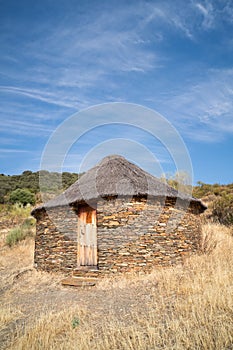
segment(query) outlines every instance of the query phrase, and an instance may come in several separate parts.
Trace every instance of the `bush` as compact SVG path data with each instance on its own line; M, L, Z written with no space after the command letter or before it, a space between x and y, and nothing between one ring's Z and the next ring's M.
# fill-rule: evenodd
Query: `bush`
M213 203L213 209L212 213L214 220L218 221L220 223L228 226L233 224L233 195L231 194L226 194L217 200Z
M35 220L32 218L27 218L23 223L23 224L12 229L11 229L6 238L6 244L11 247L16 244L20 241L24 240L26 237L30 237L34 235L34 230Z
M35 195L27 189L17 189L11 192L9 197L9 201L14 204L16 203L20 203L24 205L30 204L34 205L35 203Z
M19 222L17 223L22 223L24 220L30 216L30 213L32 209L30 204L25 205L27 206L22 206L24 205L20 203L16 203L13 205L8 205L6 208L7 214L6 212L7 217L13 220L17 218Z
M23 231L22 227L18 226L10 230L10 231L6 238L6 244L11 247L20 241L26 238L26 236L24 230Z

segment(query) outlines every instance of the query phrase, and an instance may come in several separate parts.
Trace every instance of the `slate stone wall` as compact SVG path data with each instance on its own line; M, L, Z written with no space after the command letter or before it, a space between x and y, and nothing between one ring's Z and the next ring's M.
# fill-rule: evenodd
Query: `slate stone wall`
M148 272L155 266L168 266L182 262L184 257L190 254L198 251L200 240L200 225L198 204L192 203L188 210L181 201L178 207L174 199L160 200L148 200L141 198L137 198L132 200L122 199L117 199L109 201L98 201L97 214L98 268L106 273L136 271L143 270Z
M148 272L155 266L168 266L182 262L183 258L198 251L200 240L200 224L198 203L192 203L188 209L184 207L184 203L175 204L175 199L160 200L140 198L110 198L106 200L100 200L97 205L97 232L98 266L99 270L106 274L119 272L138 271L142 270ZM68 272L77 268L77 213L76 208L59 207L49 210L46 214L45 209L37 212L37 230L35 246L35 265L37 269L49 271L59 271Z
M38 270L53 271L59 271L68 272L77 267L77 215L70 207L58 207L46 211L44 210L37 212L36 219L37 218L34 260L35 266Z

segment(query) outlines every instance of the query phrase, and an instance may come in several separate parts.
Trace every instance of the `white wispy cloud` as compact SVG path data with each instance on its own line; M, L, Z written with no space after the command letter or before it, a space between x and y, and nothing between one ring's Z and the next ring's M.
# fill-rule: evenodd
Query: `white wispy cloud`
M203 16L203 20L202 23L203 27L208 29L213 27L215 18L214 11L214 9L212 3L208 1L205 1L204 4L200 3L197 3L195 4L197 9L198 9Z
M68 97L66 96L61 99L59 97L60 94L57 93L57 97L55 92L49 92L45 90L33 89L22 88L11 86L0 86L0 91L12 93L26 96L30 98L35 99L39 101L57 105L59 106L71 108L75 108L79 107L77 101L75 104L75 100L74 97L70 96Z
M215 18L214 13L214 9L211 2L207 1L203 4L199 2L191 1L184 4L182 1L173 1L164 2L160 1L155 3L149 3L148 6L149 12L143 21L144 25L157 24L157 28L161 27L161 23L163 26L163 30L170 28L174 29L179 32L187 38L191 40L195 40L200 30L199 22L201 21L203 29L210 29L214 24Z
M227 135L233 133L233 72L230 68L229 70L210 70L202 81L197 82L187 88L185 92L179 94L171 98L168 103L171 109L171 113L177 115L174 119L186 136L201 141L213 142L222 140Z
M12 120L3 122L1 128L17 134L36 133L43 133L47 135L56 125L51 126L50 121L63 119L75 111L108 100L127 100L127 95L120 95L121 83L126 77L131 83L131 77L140 76L153 72L156 78L155 72L166 65L166 59L157 46L151 45L165 41L169 31L173 30L189 40L195 40L203 30L210 30L216 26L218 22L223 20L219 14L224 13L230 22L233 13L231 2L227 0L223 0L221 11L215 6L215 2L210 0L194 0L189 2L175 1L138 2L136 7L133 2L114 8L114 15L110 16L108 11L91 12L84 16L75 14L70 17L65 17L54 26L47 22L42 25L38 33L33 29L38 39L22 41L22 49L15 52L13 48L4 57L4 62L10 62L16 68L1 71L5 79L9 78L10 83L0 85L0 92L18 97L24 97L28 99L17 106L15 101L9 106L3 105L1 112L2 119L7 114ZM186 92L179 94L171 100L171 107L183 115L183 121L187 116L190 122L184 121L190 128L194 125L228 133L231 132L230 114L232 110L231 95L232 84L229 80L225 86L219 72L216 81L207 77L207 82L203 80L187 87ZM40 103L50 105L59 109L54 112L45 106L46 113L43 113ZM7 35L3 35L1 41L3 49L8 47ZM23 60L28 61L23 70L19 68ZM100 96L94 97L100 90L104 90ZM227 121L228 127L223 126Z
M17 149L19 148L12 149L0 148L0 154L9 153L15 154L16 153L32 153L31 151L23 149Z
M203 31L209 31L221 25L222 23L227 22L233 23L233 6L231 0L221 0L221 5L213 0L194 0L185 2L177 0L179 1L160 1L152 2L147 4L149 11L145 16L143 20L144 25L157 24L157 30L161 33L161 24L163 24L162 32L162 36L164 39L163 30L166 30L166 26L175 29L189 39L195 41L199 38Z
M140 12L137 8L125 6L116 10L113 17L109 17L106 11L97 17L93 12L82 25L82 21L77 25L77 15L69 20L65 20L54 27L47 25L42 26L40 36L34 41L26 41L21 43L22 49L17 51L17 60L11 69L5 69L1 72L5 80L11 80L12 84L1 85L0 91L21 95L41 102L78 110L99 102L87 91L94 88L115 86L112 77L121 74L143 74L149 70L154 69L158 64L158 59L156 53L147 48L148 41L144 37L140 27L135 20ZM23 70L15 68L23 61L30 63ZM130 27L124 28L126 24L133 22L137 24ZM3 47L8 45L6 37ZM11 50L12 56L15 50Z
M186 23L188 9L190 9L189 4L185 9L183 8L181 12L179 6L176 2L164 2L160 1L155 3L148 3L145 10L144 17L141 23L142 27L149 27L150 25L155 26L156 31L157 35L155 35L156 40L160 41L164 39L163 31L170 27L174 28L182 33L190 39L193 39L193 34L189 27L189 22ZM162 23L162 29L160 28Z
M3 119L5 120L1 120L0 129L1 132L11 135L12 134L24 135L31 136L42 136L40 135L47 136L54 130L51 126L46 125L42 123L28 122L22 120L12 119Z
M108 74L117 74L120 72L138 72L139 74L154 68L158 63L158 59L155 52L147 49L148 40L144 40L144 33L141 32L141 26L136 22L141 10L137 7L126 5L115 9L114 16L109 16L107 11L100 12L99 15L92 13L85 19L84 23L80 20L77 26L77 16L63 21L55 27L46 28L46 33L34 42L26 42L24 51L29 53L38 65L30 67L27 70L30 75L29 79L34 79L41 83L52 84L63 87L76 87L81 89L97 85L105 80ZM39 65L39 70L35 67ZM54 67L59 67L55 71ZM43 46L43 50L39 49Z
M2 163L8 159L12 160L13 159L18 158L19 159L23 157L27 158L30 156L31 158L33 154L34 155L35 152L31 150L26 149L14 148L7 148L1 147L0 150L0 158ZM1 165L2 167L2 164Z
M21 57L17 60L31 60L34 64L29 64L24 71L19 70L12 72L2 72L9 75L10 80L25 81L32 84L43 84L41 89L25 86L12 85L3 87L7 91L17 93L39 101L64 107L78 109L86 107L96 102L86 93L88 89L112 84L112 75L127 74L131 72L135 74L143 74L156 68L160 69L165 59L159 51L149 47L151 42L159 42L164 39L164 31L168 27L175 28L190 39L194 39L197 29L196 16L204 17L203 26L208 27L213 24L214 18L213 14L214 10L210 1L189 3L184 7L182 2L165 2L159 1L155 3L139 3L135 6L129 3L115 8L113 17L107 11L99 12L96 16L94 12L83 18L76 15L64 19L55 26L44 24L40 30L40 36L35 40L22 43Z

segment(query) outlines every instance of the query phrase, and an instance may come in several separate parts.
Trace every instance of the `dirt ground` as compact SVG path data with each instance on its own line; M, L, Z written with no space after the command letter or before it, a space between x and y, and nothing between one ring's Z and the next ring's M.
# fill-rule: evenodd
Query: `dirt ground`
M156 288L156 281L152 279L143 278L135 283L135 279L113 280L108 279L101 281L94 287L66 287L61 285L60 281L64 276L58 273L37 272L33 267L33 251L34 243L32 239L23 242L14 248L2 247L0 259L0 302L3 307L7 307L15 313L15 318L4 326L0 328L0 349L6 349L16 334L23 332L25 325L35 320L37 315L54 310L58 311L63 310L69 307L77 307L77 305L86 310L92 315L92 319L99 323L102 318L111 314L123 319L127 322L127 315L130 315L130 311L136 307L141 309L142 316L147 311L145 310L152 307L152 302L150 305L150 296Z
M204 224L203 229L203 252L186 259L183 265L166 268L157 268L149 275L125 275L100 280L94 287L66 287L60 284L65 275L36 271L33 267L34 242L31 237L11 248L0 244L0 349L19 350L90 350L104 350L108 349L125 350L131 349L146 350L164 349L169 350L179 350L196 349L233 350L233 269L233 242L232 229L216 224Z

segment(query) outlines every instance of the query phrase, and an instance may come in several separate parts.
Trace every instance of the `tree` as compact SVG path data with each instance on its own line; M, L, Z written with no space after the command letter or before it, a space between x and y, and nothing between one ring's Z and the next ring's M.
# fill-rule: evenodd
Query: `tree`
M24 206L28 204L35 204L35 196L30 190L26 189L21 189L19 188L11 192L9 197L9 201L14 204L15 203L20 203L24 205Z

